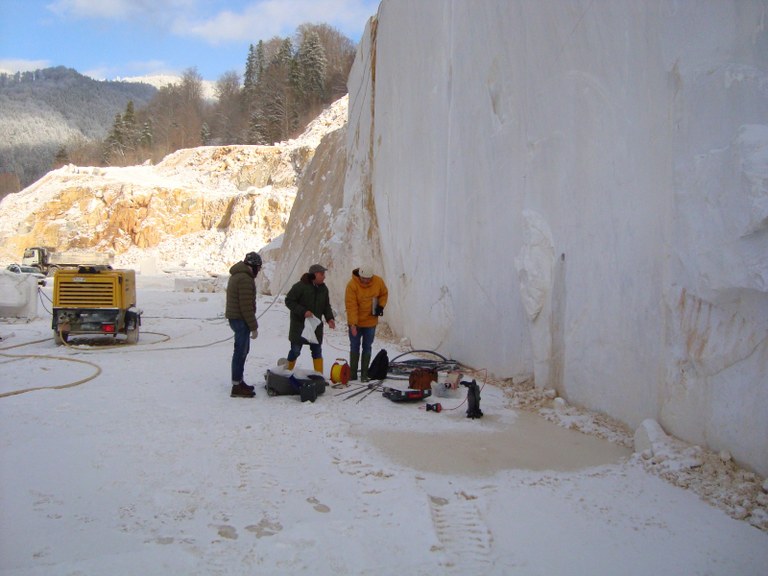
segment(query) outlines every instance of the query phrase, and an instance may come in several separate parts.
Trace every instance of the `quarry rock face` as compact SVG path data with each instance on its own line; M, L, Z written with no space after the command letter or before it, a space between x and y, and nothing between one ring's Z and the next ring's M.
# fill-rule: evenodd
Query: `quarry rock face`
M25 247L43 245L62 251L73 249L94 249L114 254L116 265L140 268L141 261L154 263L147 268L226 274L230 266L247 252L260 249L283 234L296 196L298 180L307 169L323 136L343 126L346 121L347 97L343 97L329 107L314 120L298 138L272 146L218 146L183 149L168 155L160 164L123 167L79 167L70 165L51 172L21 192L9 195L0 204L0 258L10 262L19 261Z
M271 294L283 294L315 263L322 263L329 271L325 279L334 297L334 308L343 314L343 289L352 271L344 268L345 259L334 239L333 222L335 218L344 218L343 203L343 193L346 162L346 128L339 128L324 136L317 148L312 160L298 182L298 190L284 234L279 241L263 250L264 272L259 282L259 290Z
M43 245L62 250L74 248L91 248L113 251L117 256L133 247L143 249L156 247L167 238L214 230L231 231L238 229L251 230L267 242L283 232L294 199L296 181L305 160L294 161L293 154L270 147L229 146L187 150L171 155L158 165L121 168L83 168L69 166L53 171L21 193L8 197L3 208L13 209L13 204L23 202L25 196L46 196L19 221L3 221L4 251L20 254L26 246Z
M768 8L764 2L631 2L549 4L521 0L425 2L384 0L361 42L351 75L344 203L334 224L335 263L345 270L366 254L379 262L391 294L385 321L416 348L432 349L504 378L534 377L539 387L553 388L566 400L611 415L633 428L649 418L686 441L728 451L740 462L768 475L768 164L768 33L763 26Z

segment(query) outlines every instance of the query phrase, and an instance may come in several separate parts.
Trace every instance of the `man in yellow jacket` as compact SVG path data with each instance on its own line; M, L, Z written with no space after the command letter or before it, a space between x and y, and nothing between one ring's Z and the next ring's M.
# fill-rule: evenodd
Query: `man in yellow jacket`
M358 365L361 371L361 382L369 381L368 372L376 328L379 318L383 313L388 297L388 290L384 281L381 277L374 274L371 266L365 265L354 270L345 290L345 302L350 344L350 380L358 380Z

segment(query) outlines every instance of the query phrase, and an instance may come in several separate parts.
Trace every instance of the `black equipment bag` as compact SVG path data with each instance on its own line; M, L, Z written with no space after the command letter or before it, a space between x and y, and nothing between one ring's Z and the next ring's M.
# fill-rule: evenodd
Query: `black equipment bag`
M303 371L298 371L292 372L278 367L268 369L265 374L265 387L269 396L286 395L302 395L302 386L310 384L313 391L311 391L309 385L304 393L308 400L313 395L316 397L324 393L327 383L321 374L315 372Z
M370 363L368 371L368 377L372 380L383 380L387 377L389 366L389 358L386 350L382 348Z

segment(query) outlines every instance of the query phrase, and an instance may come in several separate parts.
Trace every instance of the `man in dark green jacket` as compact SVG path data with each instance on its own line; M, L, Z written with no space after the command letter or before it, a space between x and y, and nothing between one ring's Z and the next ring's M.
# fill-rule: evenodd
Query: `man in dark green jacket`
M326 268L319 264L313 264L307 273L303 274L299 282L295 283L286 295L285 302L290 311L289 339L291 347L287 357L287 368L292 371L305 343L310 346L314 370L322 374L323 370L322 345L323 333L323 316L331 329L335 329L335 322L328 289L324 283ZM309 342L303 335L306 320L313 317L320 321L315 331L316 343Z
M246 384L243 379L245 363L250 349L249 339L256 339L258 335L258 322L256 318L256 294L255 279L262 265L261 256L255 252L249 252L242 262L235 263L230 269L230 276L227 286L225 315L234 334L234 348L231 364L232 387L231 392L231 397L246 397L251 398L255 396L254 387Z

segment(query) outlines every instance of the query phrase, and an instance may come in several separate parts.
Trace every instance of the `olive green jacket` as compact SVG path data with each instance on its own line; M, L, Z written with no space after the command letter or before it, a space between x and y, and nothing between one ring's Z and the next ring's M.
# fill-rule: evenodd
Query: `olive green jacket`
M250 266L241 261L230 267L230 277L227 285L225 315L226 319L241 319L246 322L251 331L258 329L258 322L256 318L256 295L255 278Z
M304 274L299 282L295 283L286 295L285 304L290 310L289 340L293 343L300 342L306 344L307 340L302 337L305 320L305 314L309 309L318 319L328 321L335 319L330 303L330 296L326 284L314 285L309 274ZM318 343L322 344L323 330L322 321L315 331Z

